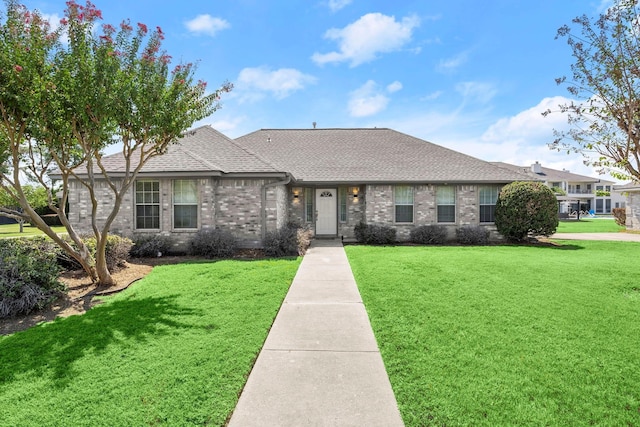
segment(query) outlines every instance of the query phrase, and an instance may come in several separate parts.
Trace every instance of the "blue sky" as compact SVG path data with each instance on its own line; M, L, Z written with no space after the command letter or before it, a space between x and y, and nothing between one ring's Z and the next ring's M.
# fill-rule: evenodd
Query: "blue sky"
M214 88L226 80L233 82L236 88L223 98L223 108L199 124L209 124L232 138L263 128L310 128L315 121L318 127L388 127L485 160L527 165L537 161L548 167L597 176L594 169L584 166L580 155L553 152L545 145L553 140L553 130L564 127L567 119L559 113L543 119L541 112L566 100L569 95L565 87L556 85L555 78L569 74L572 58L564 40L554 40L558 28L580 14L593 16L602 11L611 0L493 0L407 1L321 0L294 1L244 0L225 1L185 0L95 0L96 6L102 10L105 23L117 24L124 19L161 27L166 35L164 46L175 62L198 62L197 76ZM65 1L25 1L28 8L36 8L55 21L62 16Z

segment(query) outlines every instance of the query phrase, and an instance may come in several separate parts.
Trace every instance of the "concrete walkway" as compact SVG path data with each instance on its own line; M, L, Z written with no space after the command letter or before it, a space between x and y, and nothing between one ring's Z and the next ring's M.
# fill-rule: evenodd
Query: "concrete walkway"
M640 242L640 234L628 233L621 232L619 233L558 233L554 234L549 237L553 239L568 240L594 240L617 241L621 241Z
M394 395L374 336L341 241L315 240L303 260L248 380L229 423L231 427L264 426L403 426Z

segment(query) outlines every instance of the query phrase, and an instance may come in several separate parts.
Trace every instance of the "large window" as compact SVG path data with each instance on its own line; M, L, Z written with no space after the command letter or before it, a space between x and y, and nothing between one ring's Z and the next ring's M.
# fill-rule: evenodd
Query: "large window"
M455 191L455 187L451 186L439 186L436 191L437 207L437 223L451 223L455 222L455 215L456 205L455 201L456 197Z
M414 200L413 187L409 186L395 186L395 223L412 223L413 221Z
M135 190L136 220L136 229L160 229L160 211L159 188L159 181L140 180L142 181L136 181Z
M338 189L339 201L339 220L342 224L347 222L347 188L345 187L341 187Z
M488 223L495 222L495 210L498 197L499 190L499 186L479 186L479 219L480 223Z
M313 188L304 188L305 210L305 221L310 223L314 222L314 192Z
M183 228L197 228L197 214L198 208L197 185L196 180L175 180L173 183L173 196L174 228L178 229Z

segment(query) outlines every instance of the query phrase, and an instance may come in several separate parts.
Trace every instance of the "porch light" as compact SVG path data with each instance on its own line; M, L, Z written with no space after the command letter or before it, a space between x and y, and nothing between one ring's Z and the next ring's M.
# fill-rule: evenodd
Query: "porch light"
M298 187L294 187L293 189L292 187L292 191L294 199L299 199L300 194L302 190L302 189Z
M354 198L357 198L358 196L359 191L359 187L349 187L348 191L352 194Z

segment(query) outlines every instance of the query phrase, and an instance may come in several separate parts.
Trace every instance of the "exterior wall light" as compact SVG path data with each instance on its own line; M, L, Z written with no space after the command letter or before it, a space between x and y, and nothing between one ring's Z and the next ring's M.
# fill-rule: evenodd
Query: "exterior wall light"
M302 190L298 187L294 187L293 189L292 187L293 198L297 200L298 199L299 199L300 194Z

